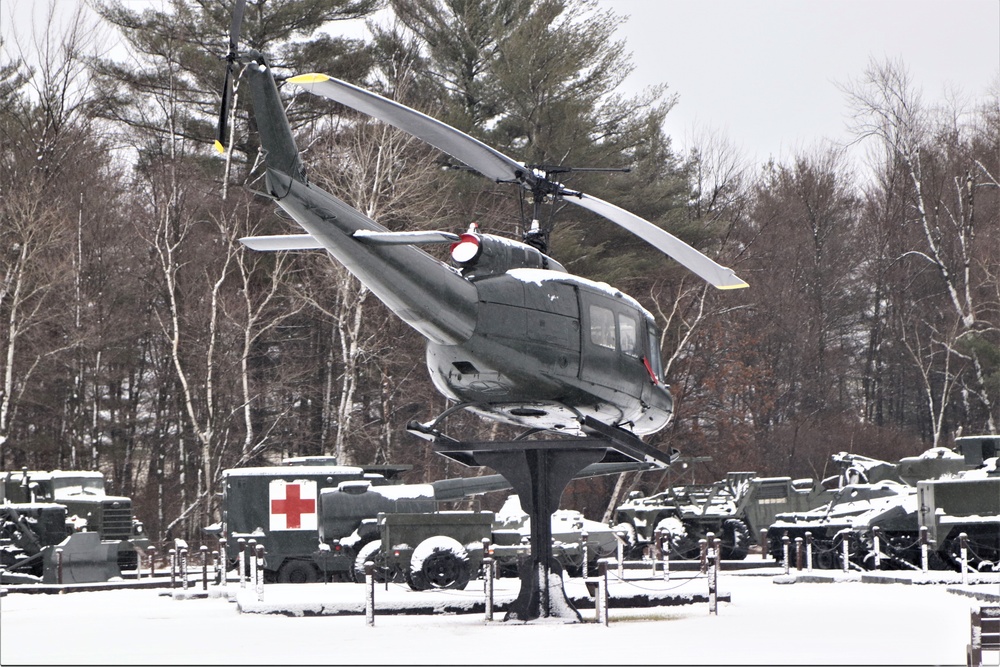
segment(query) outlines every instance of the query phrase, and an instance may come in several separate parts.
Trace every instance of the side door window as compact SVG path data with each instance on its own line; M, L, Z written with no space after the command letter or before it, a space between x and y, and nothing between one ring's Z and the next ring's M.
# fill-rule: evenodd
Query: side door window
M612 350L616 349L615 317L612 310L596 305L592 304L589 306L590 326L590 341L595 345Z

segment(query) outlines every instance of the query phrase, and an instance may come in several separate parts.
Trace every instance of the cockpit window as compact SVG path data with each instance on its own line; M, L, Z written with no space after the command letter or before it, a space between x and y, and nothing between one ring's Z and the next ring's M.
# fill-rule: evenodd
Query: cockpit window
M650 326L648 330L649 347L648 360L653 372L659 380L665 382L660 351L660 341L658 333L654 327Z
M615 321L613 312L609 309L594 305L589 305L591 343L610 349L616 349Z
M618 316L621 351L631 356L638 357L641 351L637 333L637 324L635 319L627 315L620 313Z

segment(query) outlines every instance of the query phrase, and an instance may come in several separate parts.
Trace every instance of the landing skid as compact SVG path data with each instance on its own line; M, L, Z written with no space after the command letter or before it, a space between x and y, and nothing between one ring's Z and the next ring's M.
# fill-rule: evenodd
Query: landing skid
M512 486L530 520L531 556L519 564L520 591L504 620L530 621L539 618L560 618L570 623L583 620L562 589L562 567L552 554L551 516L558 508L560 498L568 483L587 466L597 463L634 462L666 467L679 455L676 449L667 454L647 445L630 433L587 417L582 424L589 437L544 440L521 440L486 442L462 442L447 436L433 426L411 422L407 430L432 442L435 452L467 466L488 466L502 475Z

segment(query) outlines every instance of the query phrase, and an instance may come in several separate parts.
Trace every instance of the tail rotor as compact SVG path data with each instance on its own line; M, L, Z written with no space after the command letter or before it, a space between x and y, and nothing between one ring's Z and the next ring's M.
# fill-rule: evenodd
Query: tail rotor
M227 138L228 123L232 102L235 73L239 55L238 48L239 36L245 8L246 0L236 0L229 32L229 48L226 57L227 64L215 144L215 149L221 153L225 153L225 142Z

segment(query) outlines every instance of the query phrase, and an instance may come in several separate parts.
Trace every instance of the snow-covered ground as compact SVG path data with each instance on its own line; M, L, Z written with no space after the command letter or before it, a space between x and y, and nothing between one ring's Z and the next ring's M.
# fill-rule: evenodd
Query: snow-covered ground
M778 583L782 578L769 575L737 575L721 573L718 590L731 596L731 602L719 602L718 616L710 616L707 603L645 609L611 609L609 627L590 622L569 625L553 622L524 624L486 623L482 614L412 616L376 614L374 626L367 627L364 616L293 616L239 612L237 604L222 597L177 599L154 589L44 595L12 593L0 598L0 664L26 664L528 664L587 665L600 664L871 664L962 665L970 635L969 612L979 601L947 591L947 584ZM352 584L265 587L264 602L297 599L364 602L364 586ZM685 581L673 580L678 593L707 593L707 582L702 578ZM481 594L483 582L473 581L465 591L434 592L429 595L473 596ZM402 589L387 592L378 585L375 599L421 594ZM1000 582L993 575L993 582L977 588L1000 594ZM985 653L987 664L999 664L997 653ZM504 578L498 581L498 592L516 582ZM593 609L580 610L586 622L594 618Z

